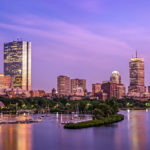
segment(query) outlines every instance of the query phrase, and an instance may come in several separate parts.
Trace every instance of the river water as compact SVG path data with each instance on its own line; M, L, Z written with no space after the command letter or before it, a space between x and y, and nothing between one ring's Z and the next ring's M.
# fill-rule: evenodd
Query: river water
M62 124L60 124L62 117L59 115L50 114L48 117L43 117L43 122L39 123L31 124L20 124L4 125L0 125L0 150L150 150L150 111L146 112L145 110L141 110L137 111L121 111L120 113L125 114L125 120L121 122L113 124L113 125L97 127L77 130L70 130L64 129ZM64 115L63 118L66 118L71 116ZM19 119L23 118L25 116L20 116ZM5 120L9 116L4 116ZM11 118L15 118L12 115ZM38 116L33 116L36 117Z

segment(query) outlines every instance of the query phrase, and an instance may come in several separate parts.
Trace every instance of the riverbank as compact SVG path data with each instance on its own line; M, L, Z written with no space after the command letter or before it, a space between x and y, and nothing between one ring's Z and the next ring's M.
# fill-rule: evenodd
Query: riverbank
M100 120L93 120L84 122L76 123L69 123L64 125L64 128L67 129L78 129L92 127L96 127L104 125L106 125L118 122L124 120L124 115L120 114L115 114L117 115L111 115L113 116L103 118Z

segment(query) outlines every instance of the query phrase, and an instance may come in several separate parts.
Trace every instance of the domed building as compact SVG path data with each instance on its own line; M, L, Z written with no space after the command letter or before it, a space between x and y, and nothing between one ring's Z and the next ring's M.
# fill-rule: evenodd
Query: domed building
M110 76L110 81L112 81L112 82L117 84L121 84L121 77L119 72L117 71L113 71L111 77Z

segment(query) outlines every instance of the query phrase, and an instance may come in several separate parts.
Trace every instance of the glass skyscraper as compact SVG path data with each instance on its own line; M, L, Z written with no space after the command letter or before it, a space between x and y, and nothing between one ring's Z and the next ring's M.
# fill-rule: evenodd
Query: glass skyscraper
M20 88L28 91L31 90L31 42L23 41L12 41L14 42L4 43L4 75L8 75L12 77L13 87L16 88Z

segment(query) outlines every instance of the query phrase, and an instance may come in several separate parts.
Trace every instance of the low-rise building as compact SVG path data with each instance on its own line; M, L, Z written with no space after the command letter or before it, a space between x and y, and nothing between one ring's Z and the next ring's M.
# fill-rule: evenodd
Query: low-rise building
M7 89L11 87L12 80L10 76L4 76L4 74L0 74L0 89Z
M31 97L44 97L45 95L45 91L43 90L31 90L30 93Z

